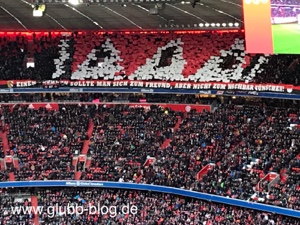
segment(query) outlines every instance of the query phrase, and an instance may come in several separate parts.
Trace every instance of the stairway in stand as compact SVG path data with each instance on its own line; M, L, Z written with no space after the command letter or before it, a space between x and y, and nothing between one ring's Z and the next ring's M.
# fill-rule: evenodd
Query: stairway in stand
M0 159L0 169L1 171L5 171L6 170L5 165L4 159Z
M88 149L89 151L90 140L92 136L94 127L94 124L92 120L90 120L89 123L87 131L88 138L89 139L84 141L82 149L80 156L76 158L76 160L73 159L73 164L76 168L75 173L75 180L80 180L82 175L82 171L77 171L78 158L80 158L84 157L85 159L85 163L84 168L89 168L89 167L91 163L91 158L87 157Z
M4 156L8 153L6 152L9 151L10 147L9 149L9 144L7 136L7 130L6 132L2 132L0 133L2 140L2 144L3 148Z
M174 133L178 130L181 124L182 120L183 119L179 116L177 116L177 120L178 119L173 129L174 129Z
M7 156L7 152L8 153L10 149L8 140L7 135L8 132L6 128L6 131L0 133L2 138L2 143L4 155L4 157ZM10 172L8 173L9 179L9 181L15 181L15 177L14 172ZM4 164L6 163L4 162L3 162Z
M19 171L20 169L19 159L17 158L13 158L13 164L15 168L15 169Z
M182 120L183 119L179 116L177 116L177 121L173 128L173 133L175 133L179 128L181 124ZM161 149L166 149L169 145L171 141L171 139L165 139L161 146Z
M33 220L33 224L35 225L39 225L39 221L38 206L38 197L36 195L32 195L34 196L31 196L31 203L33 208L35 209L34 212L38 213L36 214L35 215Z
M162 149L166 149L169 145L171 141L171 139L167 139L162 143L161 147Z
M14 172L10 172L8 173L9 177L9 181L15 181L15 179Z
M75 174L75 180L80 180L81 178L82 172L78 171L76 171Z
M89 138L88 140L85 140L83 146L81 154L84 155L86 155L88 151L90 142L90 138L92 137L94 126L94 124L92 120L89 121L88 131L87 129L87 134Z

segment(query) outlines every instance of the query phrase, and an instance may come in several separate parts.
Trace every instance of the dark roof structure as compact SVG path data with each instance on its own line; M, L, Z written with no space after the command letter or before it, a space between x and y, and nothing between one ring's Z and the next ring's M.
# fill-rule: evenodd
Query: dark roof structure
M243 26L242 17L242 0L196 0L196 2L182 2L178 0L80 0L84 3L75 6L69 3L68 0L47 0L45 13L43 17L33 17L33 5L38 3L42 4L44 0L0 0L0 31L52 31L101 30L105 31L122 30L151 30L164 29L168 30L173 29L179 30L190 29L216 29L216 27L224 28L230 26L237 28Z

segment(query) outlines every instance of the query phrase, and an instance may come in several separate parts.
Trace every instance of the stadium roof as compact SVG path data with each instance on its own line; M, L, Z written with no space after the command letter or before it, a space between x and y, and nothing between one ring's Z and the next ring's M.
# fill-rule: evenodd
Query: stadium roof
M238 24L242 25L242 5L241 0L200 0L193 9L191 2L181 2L181 0L164 0L165 3L154 3L161 0L80 0L85 2L76 6L66 3L67 0L47 0L46 9L43 17L33 17L33 4L37 0L0 0L0 29L3 31L35 31L66 30L70 31L79 30L136 30L147 29L151 30L158 29L175 29L180 30L185 29L214 28L219 25L221 28L223 23L230 24ZM149 13L156 8L159 8L157 16ZM136 3L129 3L131 1Z

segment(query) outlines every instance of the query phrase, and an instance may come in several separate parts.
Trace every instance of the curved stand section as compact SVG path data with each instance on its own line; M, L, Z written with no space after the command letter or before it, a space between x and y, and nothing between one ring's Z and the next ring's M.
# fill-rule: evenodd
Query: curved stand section
M88 181L16 181L12 182L0 182L0 188L11 188L34 187L79 187L102 188L108 188L129 189L167 193L171 194L184 196L199 199L231 205L262 211L285 215L292 217L300 218L300 211L279 207L251 202L219 196L208 194L201 193L192 191L169 187L163 186L143 184L112 182Z

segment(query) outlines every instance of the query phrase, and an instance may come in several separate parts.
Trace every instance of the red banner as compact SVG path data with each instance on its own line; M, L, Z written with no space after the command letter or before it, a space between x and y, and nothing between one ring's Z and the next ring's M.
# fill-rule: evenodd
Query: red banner
M279 84L266 84L244 83L235 83L213 82L169 82L159 81L155 82L137 81L105 81L101 80L75 81L63 80L65 81L58 81L55 80L51 81L44 81L42 85L49 87L57 86L80 87L112 87L119 88L117 87L140 88L150 88L157 89L155 88L168 89L183 89L206 90L233 90L252 91L267 92L265 91L276 92L286 92L291 93L295 90L300 90L300 87L298 86ZM14 80L10 81L0 81L0 85L7 85L8 88L16 88L33 87L37 85L37 81L27 80Z
M58 103L33 103L31 104L20 104L23 105L28 105L28 108L31 109L36 109L36 110L42 107L47 109L50 110L58 110L59 108L59 107Z

